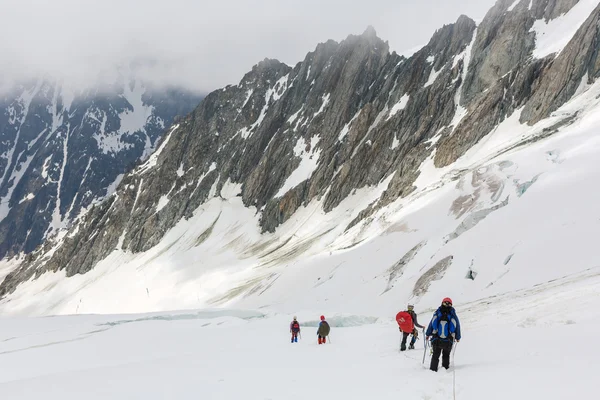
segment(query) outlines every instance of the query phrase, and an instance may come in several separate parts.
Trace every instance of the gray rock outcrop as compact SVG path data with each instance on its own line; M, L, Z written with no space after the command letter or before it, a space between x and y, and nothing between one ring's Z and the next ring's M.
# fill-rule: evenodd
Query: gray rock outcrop
M12 292L19 283L48 271L66 270L68 276L85 273L117 248L138 253L152 248L182 219L190 218L198 207L234 183L240 185L243 204L258 210L262 232L274 232L302 206L318 198L327 212L335 208L354 191L390 180L381 197L360 213L351 226L413 190L422 163L435 152L435 166L448 166L518 109L522 109L521 121L531 123L545 117L572 97L586 73L589 83L597 77L597 9L558 56L552 55L539 60L532 57L536 34L530 30L536 19L552 19L574 6L578 1L542 0L522 1L509 11L513 1L499 0L477 28L475 22L464 16L437 31L425 47L407 59L389 51L388 44L377 37L372 27L339 43L332 41L320 44L293 68L275 60L262 60L237 84L210 93L194 111L171 127L151 159L124 176L114 195L92 208L60 243L49 242L35 252L0 284L0 296Z

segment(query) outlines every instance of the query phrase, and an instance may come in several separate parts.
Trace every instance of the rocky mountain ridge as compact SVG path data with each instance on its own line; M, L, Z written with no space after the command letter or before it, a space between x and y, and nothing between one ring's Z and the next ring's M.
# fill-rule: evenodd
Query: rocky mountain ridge
M157 151L146 162L124 177L115 194L96 206L61 240L47 243L7 277L0 287L0 296L12 292L21 282L49 271L66 270L67 276L86 273L114 250L139 253L153 248L178 221L191 217L206 200L215 197L241 196L245 205L259 212L262 232L273 232L302 206L317 198L326 212L334 209L355 190L389 182L381 197L361 212L351 225L369 218L375 211L412 192L422 164L430 158L437 167L449 166L516 111L521 122L532 124L548 116L576 93L579 87L597 79L600 8L597 4L563 49L540 58L533 57L539 39L533 25L542 20L547 24L587 2L574 0L499 0L479 26L466 16L438 30L427 45L408 59L391 52L372 28L338 43L332 41L324 42L293 68L274 60L262 60L238 84L210 93L193 112L170 128ZM569 123L574 116L566 115L563 123Z

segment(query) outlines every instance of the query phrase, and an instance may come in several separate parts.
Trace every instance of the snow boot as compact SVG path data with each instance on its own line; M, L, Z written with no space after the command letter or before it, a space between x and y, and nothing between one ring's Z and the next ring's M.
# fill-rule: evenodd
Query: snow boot
M414 349L414 344L411 343L409 346L409 349Z
M294 339L294 342L297 343L298 342L298 338L297 335Z
M318 343L319 345L322 344L322 340L320 336L318 339Z

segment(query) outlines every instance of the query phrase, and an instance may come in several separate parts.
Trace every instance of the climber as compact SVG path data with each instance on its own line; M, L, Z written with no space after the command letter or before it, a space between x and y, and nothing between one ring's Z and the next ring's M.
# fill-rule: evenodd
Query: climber
M298 341L298 335L300 332L300 325L298 321L296 316L294 316L292 321L290 325L291 341L291 343L297 343Z
M325 344L326 342L327 336L329 335L330 331L330 327L323 314L320 318L321 322L319 324L317 332L318 338L318 344Z
M439 358L442 354L442 366L448 370L450 366L450 354L455 340L458 343L461 339L460 323L450 298L444 298L440 307L435 311L426 331L427 341L431 336L431 344L433 349L433 353L430 366L430 370L434 371L438 371Z

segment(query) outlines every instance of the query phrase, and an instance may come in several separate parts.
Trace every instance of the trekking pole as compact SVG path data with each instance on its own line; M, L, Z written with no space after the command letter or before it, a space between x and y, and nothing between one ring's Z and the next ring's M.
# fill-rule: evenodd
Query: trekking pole
M331 340L331 336L329 335L327 336L329 340L329 344L332 344Z
M458 345L458 342L456 342L453 347L452 354L452 364L453 368L455 364L455 355L456 349Z
M401 351L402 334L400 335L399 344L399 351Z
M428 343L429 342L426 336L425 335L425 331L423 328L424 345L424 349L423 362L422 362L424 366L426 355L426 354Z

